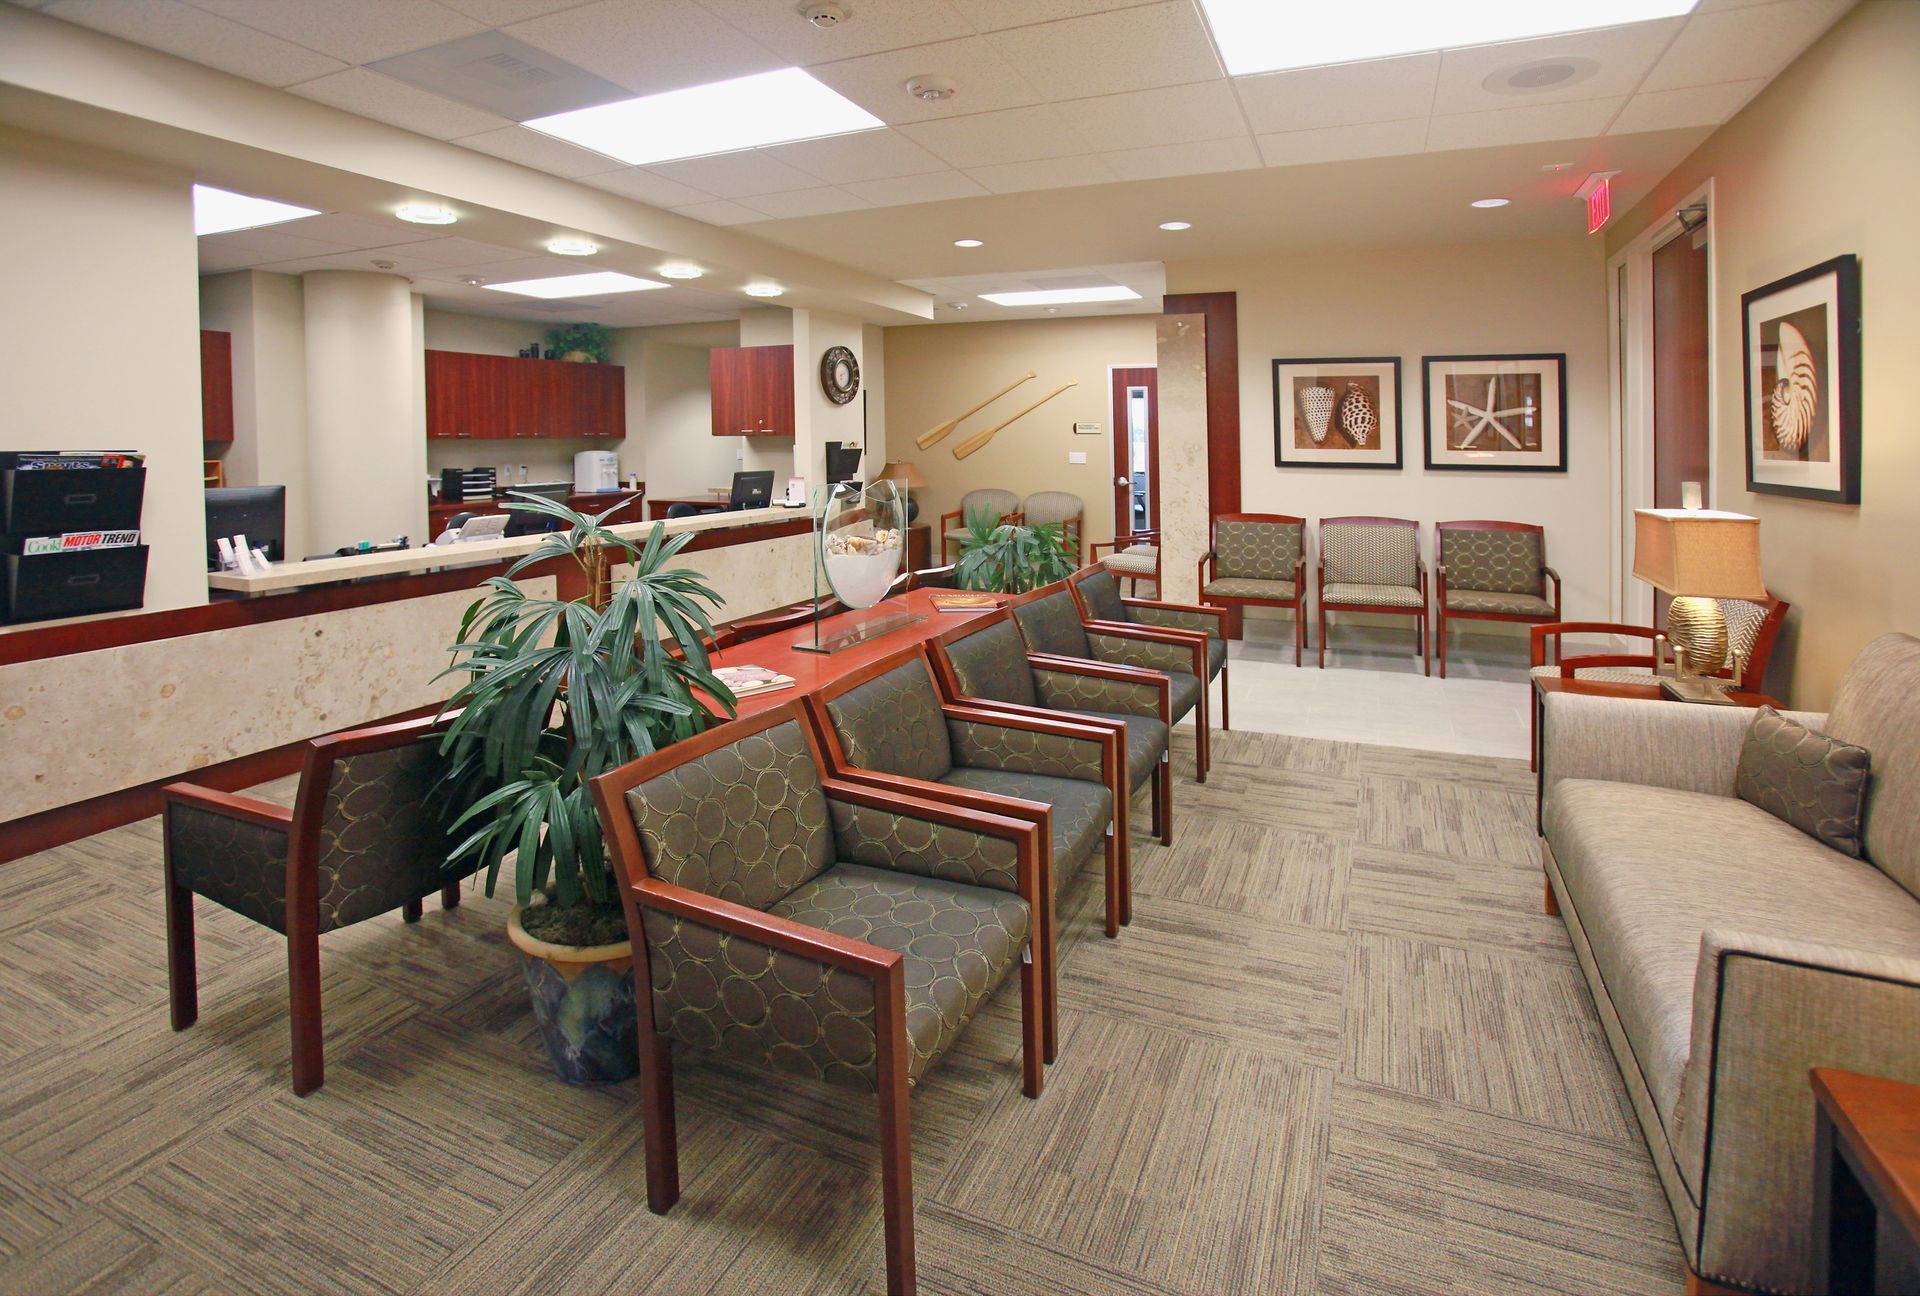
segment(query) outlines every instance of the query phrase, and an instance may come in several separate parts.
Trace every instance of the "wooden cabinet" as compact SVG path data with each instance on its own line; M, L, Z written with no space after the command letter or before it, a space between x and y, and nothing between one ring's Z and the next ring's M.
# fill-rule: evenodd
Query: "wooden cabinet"
M203 426L203 440L210 443L231 443L234 439L233 377L232 370L232 337L231 332L200 330L201 390Z
M713 436L794 436L794 351L791 345L712 349L710 353L710 392Z
M425 353L427 434L430 439L621 438L625 435L624 371L623 367L429 350Z

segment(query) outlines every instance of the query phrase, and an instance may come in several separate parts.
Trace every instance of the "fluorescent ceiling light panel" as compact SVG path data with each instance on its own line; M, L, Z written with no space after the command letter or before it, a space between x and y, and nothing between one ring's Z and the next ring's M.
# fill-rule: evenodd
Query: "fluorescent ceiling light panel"
M1697 0L1350 0L1340 5L1282 5L1269 0L1199 0L1230 76L1368 60L1428 51L1506 42L1561 33L1617 26L1684 15L1692 11Z
M988 293L979 294L982 300L1005 306L1069 304L1140 300L1140 294L1127 286L1116 286Z
M489 290L545 299L576 298L644 290L666 288L668 284L615 272L599 272L483 285Z
M886 124L799 68L790 68L536 118L523 123L526 127L635 165L735 151L753 147L882 128Z
M195 235L202 236L271 225L318 215L318 210L233 192L195 183L192 187Z

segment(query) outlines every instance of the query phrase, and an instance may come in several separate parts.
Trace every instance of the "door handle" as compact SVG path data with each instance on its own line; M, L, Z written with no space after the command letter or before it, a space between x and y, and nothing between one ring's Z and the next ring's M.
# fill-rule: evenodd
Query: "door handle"
M1123 476L1115 478L1115 484L1118 485L1124 486L1129 484L1128 479Z

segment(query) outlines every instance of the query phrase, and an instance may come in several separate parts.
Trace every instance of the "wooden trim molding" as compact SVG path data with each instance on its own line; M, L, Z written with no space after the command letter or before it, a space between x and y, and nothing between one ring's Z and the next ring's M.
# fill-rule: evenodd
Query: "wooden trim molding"
M1241 428L1237 294L1232 292L1165 294L1162 305L1164 314L1199 314L1205 316L1205 335L1209 514L1238 512L1241 502Z

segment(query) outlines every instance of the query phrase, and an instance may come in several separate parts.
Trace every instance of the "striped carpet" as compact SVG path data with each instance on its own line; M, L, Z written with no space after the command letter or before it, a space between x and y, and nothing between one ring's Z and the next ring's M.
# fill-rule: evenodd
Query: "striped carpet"
M1136 838L1136 920L1116 942L1101 938L1098 871L1084 875L1066 907L1061 1055L1038 1102L1019 1094L1017 992L1011 981L913 1099L920 1289L929 1294L1188 1296L1258 1293L1678 1292L1682 1270L1674 1230L1562 927L1541 913L1529 776L1522 763L1239 732L1216 737L1214 778L1191 784L1190 741L1180 754L1175 848ZM0 1291L8 1293L769 1293L832 1296L884 1291L871 1100L686 1057L679 1074L683 1199L664 1219L645 1210L639 1114L632 1086L573 1090L551 1078L502 929L506 906L480 898L406 928L395 915L329 936L323 944L328 1085L306 1100L289 1092L283 946L267 931L200 903L201 1022L181 1035L167 1027L157 820L0 867Z

